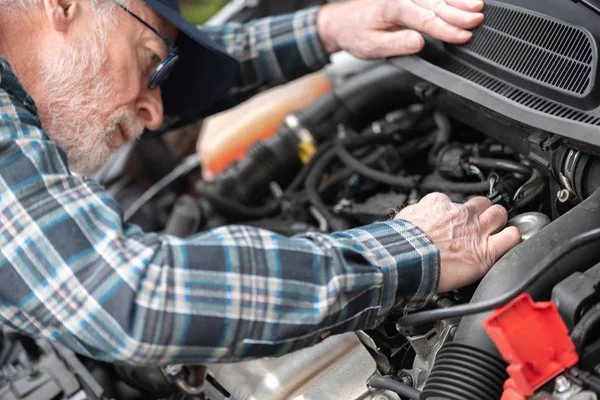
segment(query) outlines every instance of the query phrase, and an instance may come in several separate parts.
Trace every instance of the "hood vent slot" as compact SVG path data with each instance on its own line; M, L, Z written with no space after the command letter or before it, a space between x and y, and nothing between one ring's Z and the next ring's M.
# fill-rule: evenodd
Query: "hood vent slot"
M590 97L595 81L597 61L597 46L591 34L585 29L527 10L494 1L488 0L483 11L485 16L484 24L475 29L472 40L464 46L448 46L448 52L481 70L529 91L578 108L587 109L594 108Z

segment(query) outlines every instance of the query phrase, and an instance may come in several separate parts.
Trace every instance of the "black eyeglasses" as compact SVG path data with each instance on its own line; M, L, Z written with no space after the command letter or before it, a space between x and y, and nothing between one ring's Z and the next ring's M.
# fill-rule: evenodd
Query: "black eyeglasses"
M162 84L169 76L175 67L179 59L176 45L164 35L133 13L127 8L115 0L113 0L115 4L125 11L144 25L162 39L171 49L170 53L164 61L159 64L151 76L148 83L148 87L151 91Z

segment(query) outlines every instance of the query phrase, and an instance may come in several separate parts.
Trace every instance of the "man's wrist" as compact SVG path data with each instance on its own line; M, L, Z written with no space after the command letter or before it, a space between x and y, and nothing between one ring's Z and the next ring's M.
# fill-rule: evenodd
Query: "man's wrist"
M318 13L317 20L317 29L324 49L327 55L329 55L341 50L337 43L335 32L338 30L335 26L335 19L334 17L336 9L342 5L338 4L329 3L331 4L326 4L321 7Z

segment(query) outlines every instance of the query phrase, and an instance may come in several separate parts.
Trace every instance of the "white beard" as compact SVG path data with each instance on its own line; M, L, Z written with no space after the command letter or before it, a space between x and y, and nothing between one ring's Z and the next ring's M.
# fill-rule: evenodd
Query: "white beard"
M109 107L113 102L114 95L109 78L101 71L107 60L105 42L107 25L98 23L99 28L90 32L89 37L83 38L77 45L67 49L49 49L44 56L41 73L44 81L45 94L44 127L49 136L66 153L70 169L77 174L90 175L102 167L117 146L111 143L111 137L120 123L129 134L137 137L144 129L143 123L137 118L133 110L125 109L116 115L111 114Z

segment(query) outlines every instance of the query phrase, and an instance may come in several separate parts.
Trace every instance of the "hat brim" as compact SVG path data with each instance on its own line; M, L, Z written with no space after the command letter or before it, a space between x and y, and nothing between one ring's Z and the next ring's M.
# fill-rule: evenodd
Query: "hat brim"
M165 114L170 116L195 117L201 115L226 94L236 84L240 69L239 63L220 46L213 41L203 32L183 17L177 10L163 4L158 0L144 0L152 9L176 27L179 31L176 44L178 48L179 60L177 65L169 77L161 86L164 110Z

